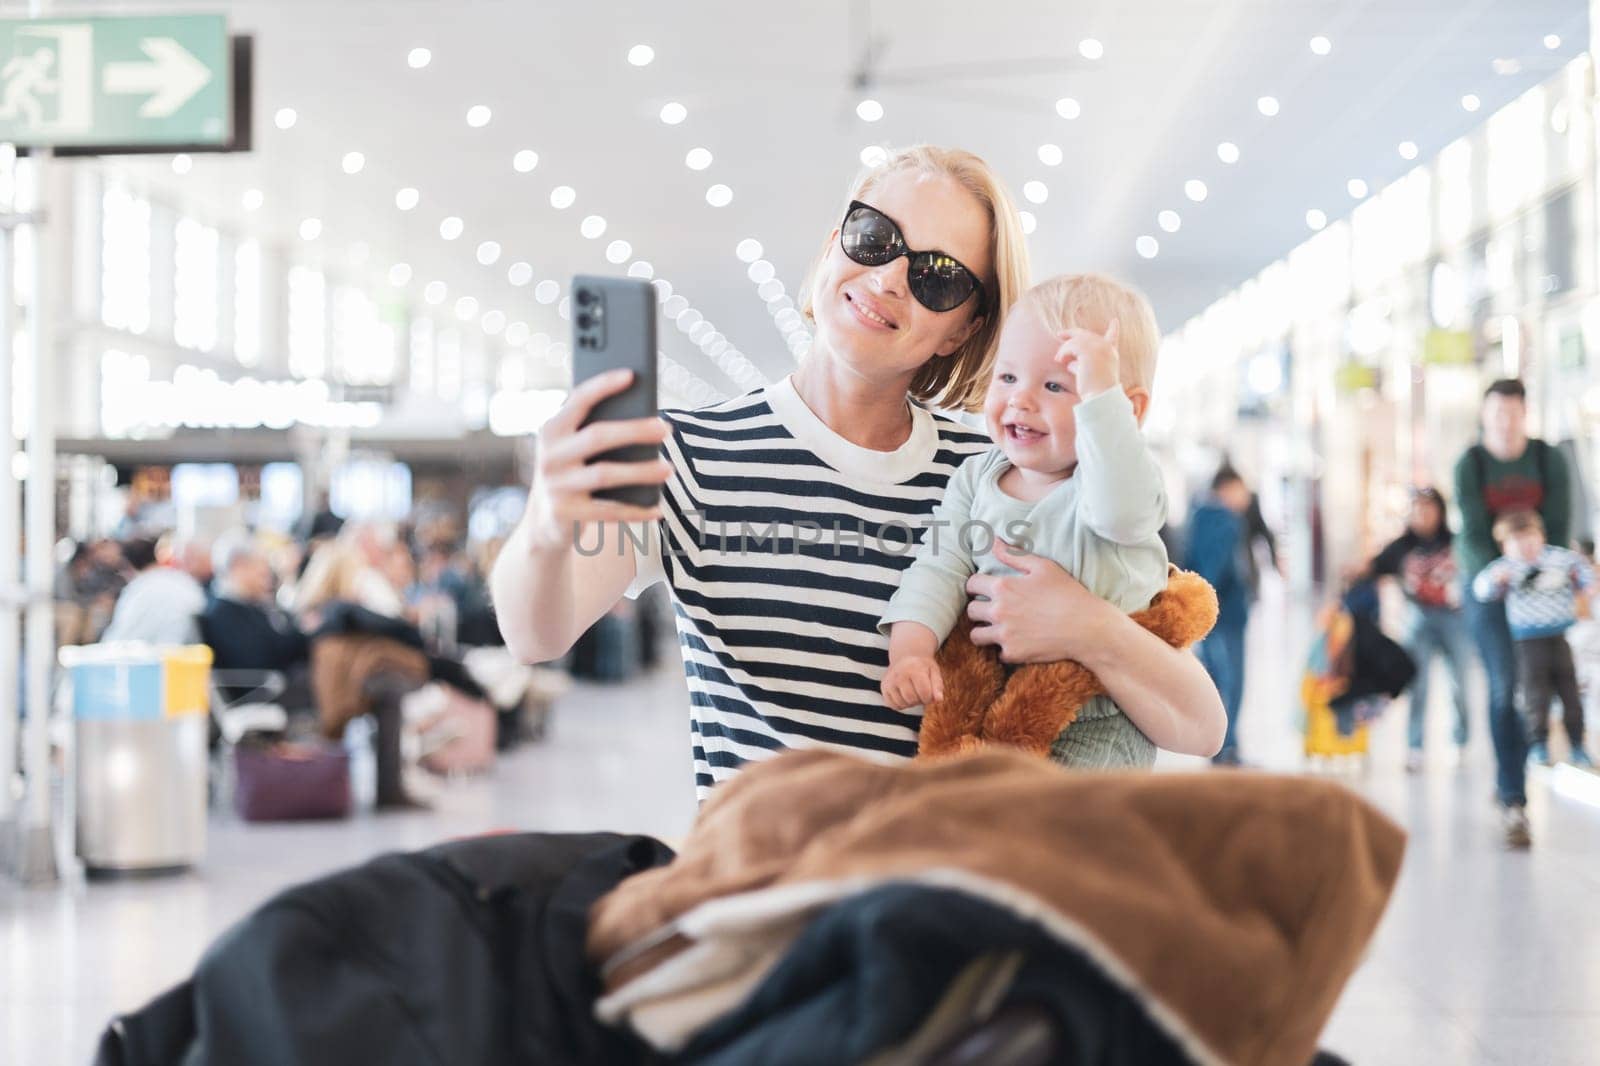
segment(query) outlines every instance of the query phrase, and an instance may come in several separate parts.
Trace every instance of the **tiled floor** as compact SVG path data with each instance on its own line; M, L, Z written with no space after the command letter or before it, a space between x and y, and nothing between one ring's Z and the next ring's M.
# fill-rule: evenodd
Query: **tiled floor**
M0 1063L25 1065L88 1062L99 1030L113 1012L133 1008L186 974L214 935L280 887L378 853L499 827L565 830L609 828L679 836L694 813L681 680L671 671L621 687L580 686L563 704L546 743L514 752L491 777L451 782L433 812L302 826L246 826L222 815L213 820L206 864L193 874L158 881L22 890L0 881ZM1369 953L1334 1015L1323 1042L1362 1066L1412 1066L1419 1063L1575 1066L1600 1060L1600 779L1568 771L1536 775L1530 806L1537 844L1529 854L1505 853L1496 842L1487 738L1479 727L1461 766L1448 749L1445 706L1434 707L1434 747L1427 772L1412 777L1402 771L1403 705L1377 725L1369 766L1348 769L1348 782L1409 829L1412 836L1400 886ZM1247 757L1271 769L1298 769L1293 693L1306 637L1306 620L1264 604L1252 632L1252 670L1243 735ZM1170 758L1162 766L1173 771L1201 769L1193 760Z

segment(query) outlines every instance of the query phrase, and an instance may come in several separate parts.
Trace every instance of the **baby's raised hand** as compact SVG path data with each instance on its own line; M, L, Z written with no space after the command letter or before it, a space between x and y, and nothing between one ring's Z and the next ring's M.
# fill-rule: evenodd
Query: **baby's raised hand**
M881 689L886 705L895 711L943 699L942 677L934 658L922 656L909 656L892 663L882 682Z
M1074 376L1079 396L1086 399L1116 387L1120 380L1120 358L1117 347L1120 332L1119 321L1114 317L1103 335L1091 329L1074 327L1056 334L1062 342L1055 356L1056 361L1064 364Z

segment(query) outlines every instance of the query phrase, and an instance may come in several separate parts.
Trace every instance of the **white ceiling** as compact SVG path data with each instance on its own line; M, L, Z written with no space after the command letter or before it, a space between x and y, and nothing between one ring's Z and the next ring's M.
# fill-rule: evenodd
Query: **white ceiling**
M171 198L219 225L251 231L350 273L355 245L369 249L364 271L376 289L394 261L413 266L412 297L431 279L559 338L567 325L506 278L509 263L527 260L537 280L610 270L604 247L620 236L769 376L783 373L791 357L734 248L743 237L757 237L792 294L831 223L864 145L925 140L969 147L994 163L1016 191L1035 178L1049 186L1032 242L1036 275L1089 268L1120 273L1147 289L1165 326L1174 326L1309 236L1304 214L1315 206L1336 220L1354 207L1345 182L1360 176L1376 190L1408 169L1395 146L1413 139L1424 159L1586 48L1585 0L990 0L986 3L880 0L869 7L883 120L870 125L856 117L853 78L866 49L869 4L824 0L799 5L730 0L637 3L379 0L236 2L232 3L52 3L49 14L228 10L234 31L256 34L256 151L203 157L181 178L160 158L128 163ZM675 329L665 329L666 350L722 391L735 387ZM485 239L505 248L495 267L479 266L474 249ZM393 205L400 186L419 188L422 205L406 214ZM577 189L573 208L553 210L548 193L561 183ZM594 213L609 222L601 240L580 237L579 222ZM689 171L683 157L697 145L714 153L708 171ZM715 181L733 188L730 206L709 207L704 192ZM684 123L667 127L656 116L669 100L688 107ZM465 220L465 236L447 243L437 229L447 214ZM1133 251L1141 233L1160 238L1160 256L1147 262ZM514 173L512 155L525 147L540 155L533 173ZM322 219L322 237L308 245L295 235L303 218ZM481 102L494 112L486 128L468 128L466 110ZM640 42L655 48L654 63L634 68L625 57ZM1066 161L1048 168L1036 153L1042 143L1060 144ZM1059 118L1053 104L1065 95L1082 103L1077 121ZM1178 210L1183 228L1167 235L1155 223L1161 209ZM1210 188L1204 204L1187 201L1183 183L1197 177ZM1082 59L1077 43L1090 35L1104 43L1103 59ZM1254 103L1265 93L1280 98L1282 114L1265 119ZM351 149L365 153L365 169L346 176L340 160ZM1215 146L1226 139L1241 148L1237 165L1221 164ZM431 49L432 63L413 71L405 59L415 45ZM264 207L247 214L240 199L247 188L264 190ZM294 128L277 130L271 116L283 106L299 112ZM1314 56L1307 42L1320 33L1332 41L1331 55ZM1520 60L1519 74L1494 74L1495 58ZM1484 102L1475 116L1459 104L1470 91Z

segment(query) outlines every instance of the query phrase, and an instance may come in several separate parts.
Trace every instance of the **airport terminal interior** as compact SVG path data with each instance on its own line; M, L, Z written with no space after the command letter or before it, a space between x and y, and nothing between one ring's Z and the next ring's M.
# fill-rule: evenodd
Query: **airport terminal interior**
M33 0L0 5L0 739L0 1063L1121 1063L1571 1066L1600 1062L1600 343L1600 85L1586 0L1322 0L693 3Z

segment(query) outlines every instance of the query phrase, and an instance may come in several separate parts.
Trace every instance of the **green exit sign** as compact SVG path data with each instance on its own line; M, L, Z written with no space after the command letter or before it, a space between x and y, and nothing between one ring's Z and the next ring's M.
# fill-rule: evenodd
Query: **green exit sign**
M0 140L24 147L223 145L232 135L230 50L225 17L218 15L0 21Z

